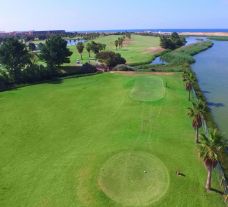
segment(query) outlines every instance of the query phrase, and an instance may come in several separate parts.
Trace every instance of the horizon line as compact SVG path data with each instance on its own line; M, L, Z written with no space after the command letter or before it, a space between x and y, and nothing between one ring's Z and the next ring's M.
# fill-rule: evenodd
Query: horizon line
M1 33L5 33L20 32L26 32L43 31L62 31L60 30L67 32L86 32L101 31L99 32L106 31L131 31L136 30L134 31L141 30L228 30L228 28L128 28L129 29L125 28L121 29L89 29L81 30L83 29L75 30L58 29L54 29L46 30L47 29L41 30L37 30L33 29L29 30L14 30L8 31L4 30L0 30Z

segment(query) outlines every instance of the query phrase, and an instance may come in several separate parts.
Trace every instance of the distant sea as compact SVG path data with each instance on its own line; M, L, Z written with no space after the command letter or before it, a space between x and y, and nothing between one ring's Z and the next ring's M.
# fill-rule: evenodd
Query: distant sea
M118 29L120 30L117 29L113 30L96 30L74 31L77 32L103 32L107 33L122 32L153 32L163 32L161 33L170 32L179 32L177 33L184 32L228 32L228 29Z

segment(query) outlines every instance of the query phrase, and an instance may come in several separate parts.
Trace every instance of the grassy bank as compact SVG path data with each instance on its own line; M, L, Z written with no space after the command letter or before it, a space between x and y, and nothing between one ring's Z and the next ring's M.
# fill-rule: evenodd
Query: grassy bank
M169 63L170 64L180 65L183 64L191 64L195 62L194 58L193 56L213 46L213 43L209 41L204 41L206 42L201 42L194 44L188 46L182 47L166 54L162 56L162 59Z
M136 67L135 66L136 70L143 71L147 71L170 72L181 72L187 68L189 68L189 65L195 62L194 55L195 55L213 46L213 43L209 41L205 41L207 42L202 42L196 43L192 45L182 47L172 51L165 51L161 56L162 59L167 62L167 64L161 65L154 65L148 64L140 65Z
M228 36L211 36L207 38L211 40L224 41L228 41Z

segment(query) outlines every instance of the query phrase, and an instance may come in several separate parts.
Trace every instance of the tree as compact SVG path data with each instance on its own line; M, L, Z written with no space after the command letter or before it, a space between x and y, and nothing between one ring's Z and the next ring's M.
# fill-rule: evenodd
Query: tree
M67 47L67 41L66 41L59 36L52 36L47 40L45 44L41 49L41 51L40 58L46 62L49 67L54 68L57 66L59 67L61 64L65 63L69 63L70 61L69 57L73 54L72 53Z
M82 54L84 50L84 44L81 42L80 42L76 45L77 49L77 50L81 57L81 61L83 59L82 56Z
M96 55L96 58L102 63L103 63L110 69L114 67L119 64L125 64L126 62L127 61L123 58L121 56L119 53L115 53L111 51L104 51L106 52L101 52Z
M196 80L194 76L191 72L187 72L189 73L185 73L184 79L185 83L186 89L189 93L189 98L188 98L190 102L191 96L191 92L193 88L193 85Z
M98 54L100 51L105 50L106 46L105 44L97 43L93 41L91 43L91 50L92 50L94 54Z
M123 47L123 43L124 41L123 36L122 38L118 38L119 48L122 48Z
M35 38L32 36L27 36L24 38L25 42L34 41Z
M113 43L115 43L116 51L119 45L119 41L117 40Z
M43 43L39 43L37 47L38 47L38 50L43 50L41 49L45 46L44 45Z
M100 44L100 47L101 51L106 49L106 44Z
M27 65L31 63L30 59L30 55L27 49L25 44L22 43L18 40L14 38L8 38L10 39L6 39L0 47L0 63L4 65L9 72L15 82L20 82L21 76L21 70Z
M211 130L208 136L205 134L201 134L201 142L199 148L200 156L203 160L206 168L207 170L207 178L205 187L207 191L211 190L211 181L212 171L216 166L219 159L220 154L222 151L227 145L224 138L220 135L216 129L212 130Z
M189 110L188 114L192 119L192 125L196 132L196 137L195 142L198 143L199 143L199 128L201 128L203 123L202 122L203 115L205 114L206 110L206 105L204 101L200 100L196 102L193 102L193 107L189 107L188 110Z
M30 51L35 51L36 49L36 45L34 43L30 42L28 45Z
M127 32L126 33L126 37L129 39L131 39L131 33Z
M160 44L162 48L169 49L173 50L182 46L185 45L186 41L184 37L180 37L178 34L178 33L175 32L170 35L172 36L166 35L164 35L160 36Z
M89 57L91 56L90 52L91 54L91 43L87 43L86 47L87 53L88 51Z

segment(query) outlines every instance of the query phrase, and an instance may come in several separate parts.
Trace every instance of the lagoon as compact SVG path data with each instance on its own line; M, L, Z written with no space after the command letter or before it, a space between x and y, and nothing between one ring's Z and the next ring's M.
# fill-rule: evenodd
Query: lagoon
M214 41L214 46L206 51L199 54L195 56L196 62L192 66L193 69L197 76L199 83L200 87L208 101L210 107L214 118L218 126L223 133L225 137L228 137L228 92L227 94L228 88L228 42L222 41Z

